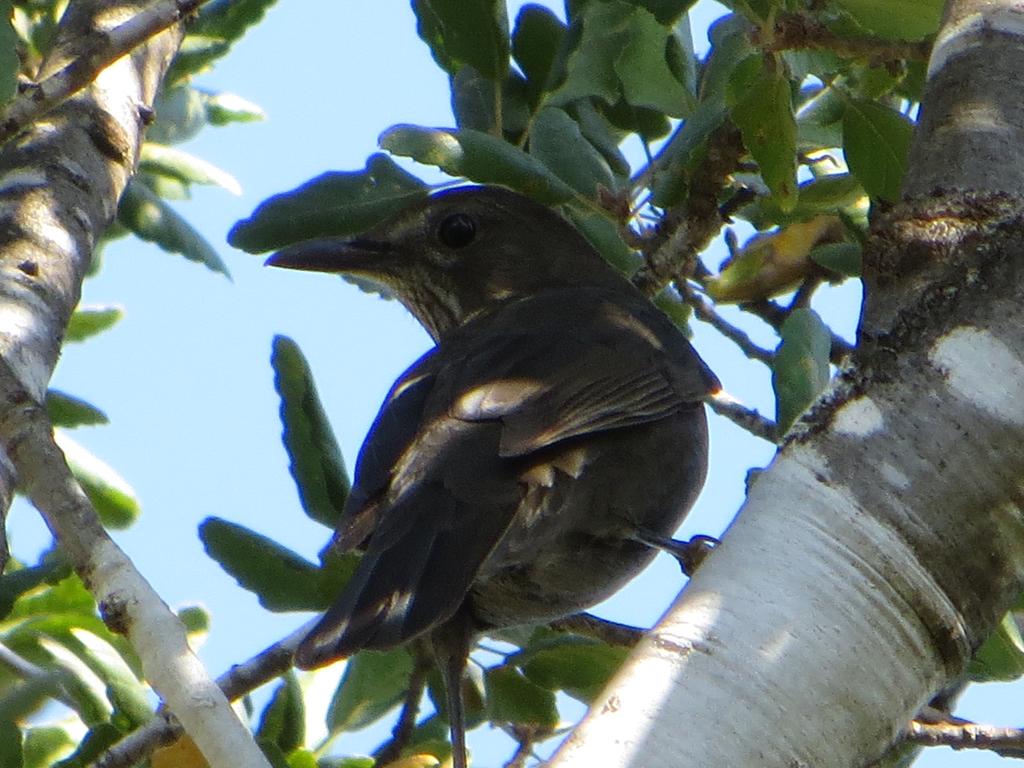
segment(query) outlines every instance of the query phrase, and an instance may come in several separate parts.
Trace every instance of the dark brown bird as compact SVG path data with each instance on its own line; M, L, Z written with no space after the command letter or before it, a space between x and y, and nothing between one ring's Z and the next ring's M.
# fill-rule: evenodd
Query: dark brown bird
M465 768L460 682L474 635L488 629L552 620L584 609L610 596L648 564L656 552L649 544L670 538L702 488L707 466L707 431L703 400L719 387L716 378L673 324L592 248L576 229L550 209L510 191L492 187L465 187L438 193L356 239L311 240L277 252L268 265L365 276L388 286L429 332L437 344L394 383L359 453L353 486L336 531L334 546L365 551L351 582L296 651L296 664L306 668L321 666L366 648L385 649L428 633L447 682L455 767Z

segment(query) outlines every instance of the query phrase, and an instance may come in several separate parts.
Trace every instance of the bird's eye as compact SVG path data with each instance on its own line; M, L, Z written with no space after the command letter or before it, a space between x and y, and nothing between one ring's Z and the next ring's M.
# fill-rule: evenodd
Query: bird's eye
M468 215L464 213L455 213L442 220L438 229L438 236L442 243L451 248L461 248L472 242L476 234L476 226L474 220Z

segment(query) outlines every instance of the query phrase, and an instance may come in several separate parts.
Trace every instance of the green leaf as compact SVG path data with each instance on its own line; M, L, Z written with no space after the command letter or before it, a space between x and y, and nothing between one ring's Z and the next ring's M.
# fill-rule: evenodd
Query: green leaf
M46 407L52 423L57 427L71 428L82 426L105 424L109 421L105 413L100 409L84 400L69 395L58 390L49 389L46 396Z
M589 703L598 696L612 675L618 670L628 654L628 649L587 641L572 640L532 653L523 668L526 678L544 688L554 691L560 690L585 703Z
M555 107L546 107L537 115L530 134L529 153L543 163L561 179L584 196L593 200L598 199L598 191L601 187L613 191L619 186L603 156L583 137L579 124L563 110Z
M111 724L105 722L94 725L80 742L78 747L72 755L56 764L51 768L87 768L104 752L123 738L124 734Z
M756 52L750 38L754 31L751 24L738 14L730 14L714 22L709 29L708 35L712 45L702 74L699 92L700 100L724 105L734 70Z
M280 416L283 427L282 437L290 462L289 469L296 483L303 509L311 519L333 528L341 515L350 488L350 484L344 461L330 425L319 399L313 377L307 362L295 342L285 336L275 336L271 361L275 376L275 388L280 398Z
M639 4L645 8L656 17L659 22L667 26L672 26L678 21L680 16L695 4L696 0L639 0Z
M104 305L83 306L79 305L72 315L65 333L65 342L79 342L98 334L116 324L124 315L124 309L116 305Z
M139 169L155 174L168 176L189 184L216 185L236 195L241 194L241 187L234 177L211 163L182 150L152 142L145 142L141 148Z
M131 525L141 512L141 505L134 491L119 473L69 437L61 430L55 432L55 440L63 452L71 470L85 492L104 525L112 529L123 529Z
M206 110L208 120L211 125L220 126L232 123L245 123L266 120L266 114L262 108L238 95L228 92L218 92L214 93L200 92L200 97Z
M1024 676L1024 641L1012 610L1005 615L992 633L977 652L968 667L968 678L975 682L1009 682Z
M129 182L119 204L118 221L137 235L140 239L155 243L166 251L180 254L230 278L227 267L215 250L191 225L163 200L136 178Z
M0 721L0 768L21 768L25 765L21 730L11 717Z
M263 607L270 611L324 610L341 590L341 586L350 576L358 559L355 555L328 559L328 566L321 568L280 544L243 526L215 517L208 517L199 527L199 535L209 556L214 560L245 589L254 593Z
M527 724L553 728L559 720L555 696L553 692L538 685L510 665L487 669L485 676L486 700L488 717L492 722L499 723Z
M277 687L262 714L256 733L256 738L261 741L268 741L274 744L285 754L301 746L305 740L305 710L302 691L295 673L290 672L283 676L281 684Z
M411 157L418 162L437 166L450 175L464 177L480 183L495 183L510 187L544 203L561 203L573 197L573 190L536 158L498 138L478 131L434 129L409 125L398 125L387 130L380 138L380 147L394 154Z
M625 100L634 106L651 108L664 114L680 117L693 111L695 104L693 96L675 76L669 66L667 58L667 48L672 34L671 30L661 25L653 15L645 10L636 8L631 16L628 38L618 55L614 60L614 70L619 79Z
M44 583L55 583L69 576L71 572L70 566L60 556L49 556L37 565L15 570L9 564L5 573L0 574L0 619L4 618L10 614L15 603L20 597Z
M631 174L631 166L618 146L627 134L616 127L587 99L576 103L568 110L578 124L583 135L603 157L617 179L620 187L624 186Z
M634 251L621 238L619 228L616 223L606 216L596 212L592 208L570 205L565 208L573 223L602 256L625 275L631 275L639 265L639 261Z
M413 9L418 19L417 30L419 35L429 46L436 63L453 76L463 64L470 64L482 74L496 81L504 79L508 70L509 50L510 46L507 13L504 2L500 0L413 0Z
M198 605L193 605L176 609L177 616L184 626L188 635L206 634L209 632L211 621L210 613L203 607Z
M231 44L219 37L210 37L203 35L187 34L183 40L170 65L164 77L164 83L166 87L177 87L188 81L192 76L203 72L208 69L215 60L226 54Z
M24 762L25 768L49 768L54 765L58 756L66 752L77 743L64 728L44 726L26 729L24 736Z
M919 40L936 33L942 16L943 0L902 0L896 3L889 0L836 0L834 5L847 13L864 29L871 33L890 40Z
M745 64L734 70L730 88L733 120L741 132L745 145L758 163L761 175L782 211L789 211L795 206L797 199L796 121L794 115L789 80L776 70L762 68L756 77L748 81L748 69ZM760 57L751 57L748 61L760 65Z
M363 171L325 173L291 191L274 196L261 203L250 217L235 223L228 236L228 243L250 253L259 253L306 239L327 236L360 233L426 195L428 190L425 184L400 168L387 156L379 153L370 156Z
M141 683L117 648L98 635L80 627L71 628L71 633L77 642L68 646L105 684L107 698L115 709L113 719L128 730L142 726L152 718L153 712L148 700L150 690Z
M815 311L808 309L796 309L785 321L780 332L782 340L773 364L772 384L776 395L777 409L776 419L780 434L785 433L796 420L817 398L829 382L829 355L831 347L831 333Z
M847 165L870 196L894 202L899 200L913 128L909 120L903 115L888 107L867 100L855 99L848 102L843 119L843 150Z
M20 41L17 33L11 23L13 10L10 0L0 0L0 105L6 104L13 98L17 91L17 77L21 64L17 52Z
M160 90L154 104L155 120L146 130L146 140L164 144L180 143L192 138L207 124L207 110L201 93L195 89L187 86L181 86Z
M329 733L358 730L375 722L400 703L406 694L414 665L413 659L407 649L399 648L387 651L363 650L348 661L345 671L328 709L326 722Z
M525 76L534 103L538 102L541 95L550 89L557 74L555 70L559 52L567 28L552 11L542 6L530 4L522 7L517 16L512 37L512 53L519 67Z
M813 261L828 270L841 276L850 277L857 277L861 276L862 254L862 247L857 243L841 242L843 243L831 243L818 246L810 251L809 256Z
M240 40L247 30L261 21L266 11L274 4L275 0L212 0L201 7L190 29L190 34L221 39L232 44Z
M496 90L500 89L502 102L501 111L501 129L507 137L518 136L526 127L531 116L526 83L518 73L510 73L504 82L499 84L483 76L472 66L464 65L452 79L451 84L453 113L460 128L469 128L496 134L499 127L496 110Z
M591 2L584 8L581 19L582 31L576 44L567 60L565 79L549 98L548 103L553 106L561 106L583 98L596 97L610 104L618 100L620 92L619 77L615 70L615 62L629 39L629 29L634 10L631 5L620 0L610 0L606 2Z
M818 177L800 185L796 204L789 212L783 212L773 198L760 198L751 205L744 208L739 215L757 228L763 230L777 224L782 225L805 220L822 214L850 212L862 204L866 194L855 177L850 174L834 174Z

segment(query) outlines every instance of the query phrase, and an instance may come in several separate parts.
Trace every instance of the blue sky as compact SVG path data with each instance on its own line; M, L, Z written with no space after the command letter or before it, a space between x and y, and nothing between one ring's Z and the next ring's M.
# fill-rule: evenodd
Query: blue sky
M349 467L385 392L396 377L430 345L426 334L398 304L380 300L334 277L263 269L261 259L231 249L224 240L228 229L267 196L291 188L328 169L361 169L380 132L393 123L451 125L447 80L416 35L412 11L404 2L352 3L283 0L200 84L210 89L232 91L261 105L269 115L265 123L206 130L184 148L221 165L239 180L245 192L238 198L218 189L201 189L179 208L217 248L233 273L233 282L136 240L121 240L106 252L103 272L85 285L83 302L123 304L127 316L115 329L83 345L68 346L55 374L54 386L100 405L112 419L108 426L76 430L73 437L119 470L143 500L143 514L136 526L115 536L171 606L200 602L211 611L214 624L201 654L215 675L294 629L306 616L269 614L205 556L195 530L205 516L221 516L256 529L313 558L326 541L326 532L302 515L283 451L269 359L271 338L279 332L295 338L308 358ZM768 463L773 448L713 416L710 480L681 532L685 535L721 532L740 504L746 470ZM694 342L732 395L770 415L774 409L766 370L749 362L713 332L697 324ZM663 557L598 612L617 620L645 626L655 622L683 582L673 561ZM967 715L1008 725L1016 716L1008 686L975 687L964 700ZM824 296L817 306L837 331L852 337L860 290L852 285ZM19 502L11 518L14 553L31 553L47 540L33 510ZM1001 764L995 757L934 750L918 765L971 767ZM510 752L504 742L472 737L479 765L499 764ZM704 1L694 28L699 51L706 46L703 28L716 10ZM382 731L344 743L344 752L372 749ZM755 325L750 327L764 345L775 341ZM415 168L425 180L440 179L431 169Z

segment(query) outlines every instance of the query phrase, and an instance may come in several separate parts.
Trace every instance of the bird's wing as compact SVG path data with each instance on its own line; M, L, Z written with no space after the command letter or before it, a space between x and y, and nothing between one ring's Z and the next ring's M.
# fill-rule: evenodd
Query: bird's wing
M300 645L295 660L300 666L315 667L365 648L386 648L399 644L445 621L459 608L480 566L501 537L515 513L523 494L514 470L499 457L500 422L463 422L436 405L439 389L446 392L466 362L435 350L413 367L392 389L359 455L352 492L337 536L343 546L365 537L365 553L342 595Z
M489 354L472 356L462 377L461 388L452 399L454 416L468 420L500 419L503 427L499 453L504 457L523 456L571 437L655 421L683 409L694 407L718 387L718 381L676 329L666 327L667 321L652 308L624 307L603 302L586 319L581 330L571 324L523 324Z

